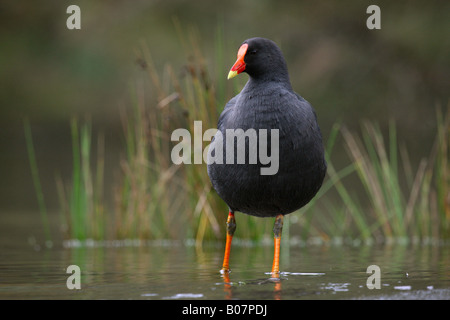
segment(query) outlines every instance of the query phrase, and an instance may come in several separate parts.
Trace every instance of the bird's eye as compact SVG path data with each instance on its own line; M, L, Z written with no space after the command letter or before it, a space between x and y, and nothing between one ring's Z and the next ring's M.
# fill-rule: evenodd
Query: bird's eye
M257 50L251 50L250 53L251 54L253 55L257 53Z

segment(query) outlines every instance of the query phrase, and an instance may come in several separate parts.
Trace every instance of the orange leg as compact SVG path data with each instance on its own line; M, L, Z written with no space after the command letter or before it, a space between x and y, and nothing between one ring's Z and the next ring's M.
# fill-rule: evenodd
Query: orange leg
M280 248L281 236L282 232L283 222L283 214L282 216L281 214L276 217L273 230L274 232L274 256L272 270L272 277L279 277L279 268Z
M227 229L226 244L224 258L223 262L223 266L221 270L222 273L227 273L230 271L229 266L229 259L232 240L236 227L236 223L234 215L234 212L230 211L227 220Z

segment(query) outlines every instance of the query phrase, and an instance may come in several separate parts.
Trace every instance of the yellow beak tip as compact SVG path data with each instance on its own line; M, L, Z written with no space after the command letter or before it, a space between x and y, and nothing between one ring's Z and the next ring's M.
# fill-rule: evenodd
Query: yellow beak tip
M227 79L230 79L236 76L238 73L237 71L230 71L228 75Z

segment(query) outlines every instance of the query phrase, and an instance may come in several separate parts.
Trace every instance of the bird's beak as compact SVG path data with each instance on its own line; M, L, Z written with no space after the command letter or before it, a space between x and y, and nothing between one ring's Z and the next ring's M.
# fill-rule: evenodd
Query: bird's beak
M228 75L228 79L230 79L234 77L245 70L246 64L245 66L244 58L248 48L248 45L249 44L245 43L239 48L237 56L237 60L233 66L232 67Z

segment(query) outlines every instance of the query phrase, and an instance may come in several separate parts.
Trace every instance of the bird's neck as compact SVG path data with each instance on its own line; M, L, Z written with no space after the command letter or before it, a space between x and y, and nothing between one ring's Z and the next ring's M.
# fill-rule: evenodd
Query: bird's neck
M288 72L284 73L271 74L255 76L250 76L246 86L247 89L256 90L266 88L271 85L275 84L275 85L284 87L285 89L292 90L292 88L289 77Z

